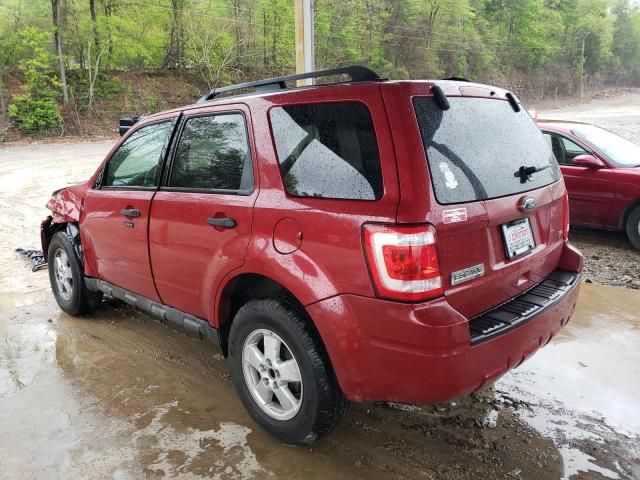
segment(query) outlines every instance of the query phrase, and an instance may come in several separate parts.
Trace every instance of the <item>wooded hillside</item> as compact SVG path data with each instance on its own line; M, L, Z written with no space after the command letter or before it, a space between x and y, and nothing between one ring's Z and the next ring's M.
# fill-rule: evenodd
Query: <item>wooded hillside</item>
M63 122L92 115L109 101L125 108L148 110L165 105L165 99L156 92L157 105L130 94L140 75L163 75L167 70L174 84L184 83L185 97L195 98L201 89L265 76L292 73L295 67L293 0L0 0L0 120L31 133L59 129ZM606 85L640 85L640 10L633 0L316 0L315 42L317 68L356 63L366 65L391 78L425 78L458 76L508 87L528 98L579 94L582 87L589 90Z

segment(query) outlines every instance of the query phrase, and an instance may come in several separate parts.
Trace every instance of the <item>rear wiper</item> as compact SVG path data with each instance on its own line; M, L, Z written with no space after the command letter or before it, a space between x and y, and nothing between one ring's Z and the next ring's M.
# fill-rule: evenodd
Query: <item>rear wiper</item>
M514 173L514 177L520 177L520 183L525 183L531 179L532 174L545 170L552 166L549 164L542 167L528 166L522 166Z

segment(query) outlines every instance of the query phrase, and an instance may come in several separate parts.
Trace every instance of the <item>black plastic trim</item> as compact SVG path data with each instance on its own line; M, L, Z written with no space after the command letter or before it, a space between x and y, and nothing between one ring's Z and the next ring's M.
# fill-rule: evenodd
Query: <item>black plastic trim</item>
M88 289L92 291L100 291L108 295L123 301L132 306L156 317L163 323L196 338L205 339L220 345L220 340L219 331L211 326L207 321L163 304L159 303L148 298L134 293L100 279L85 277L85 283Z
M450 107L450 103L441 87L437 85L433 85L431 88L435 102L442 111L447 111Z
M520 112L521 109L519 104L516 98L511 92L507 92L505 95L515 113Z
M298 80L326 77L338 75L347 75L351 77L351 82L384 81L378 74L366 67L356 65L331 69L271 78L213 89L204 94L198 101L199 104L213 99L223 93L231 92L253 88L257 93L263 93L279 91L287 88L286 82L290 82Z
M476 345L501 335L528 322L556 304L579 283L580 273L561 270L554 270L546 279L509 301L470 320L469 325L472 345Z

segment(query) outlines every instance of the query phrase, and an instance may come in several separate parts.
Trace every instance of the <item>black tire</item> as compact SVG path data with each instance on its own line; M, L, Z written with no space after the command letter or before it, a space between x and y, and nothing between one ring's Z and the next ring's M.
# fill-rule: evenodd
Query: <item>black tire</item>
M57 302L62 310L71 315L79 315L89 313L95 310L99 305L102 299L102 292L91 292L86 286L84 279L83 270L74 248L68 236L65 232L57 232L53 236L48 249L48 267L49 275L52 291ZM65 259L65 265L66 271L70 272L70 288L66 289L58 282L56 275L57 266L56 259L59 254L61 259Z
M244 305L237 313L232 323L229 338L229 352L232 382L245 407L253 419L274 438L284 443L297 445L310 443L331 433L345 416L348 408L348 403L342 394L334 374L325 350L315 330L307 323L308 317L303 308L294 302L279 297L253 300ZM243 349L248 338L261 330L268 330L279 336L298 364L302 382L300 407L294 417L284 420L275 418L264 411L251 394L243 366Z
M627 236L632 245L637 249L640 249L640 207L636 207L629 215L626 222L626 230Z

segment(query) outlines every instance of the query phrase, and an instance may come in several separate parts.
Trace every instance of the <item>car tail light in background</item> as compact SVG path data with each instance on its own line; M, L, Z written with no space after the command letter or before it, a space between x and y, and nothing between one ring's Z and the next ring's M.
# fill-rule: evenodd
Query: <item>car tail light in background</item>
M565 191L562 201L563 219L563 238L566 239L568 238L570 225L569 208L569 204L568 195Z
M442 284L438 261L434 226L428 225L407 227L394 225L366 224L363 231L365 248L368 264L375 288L379 295L395 299L415 301L422 300L438 296L443 293Z

